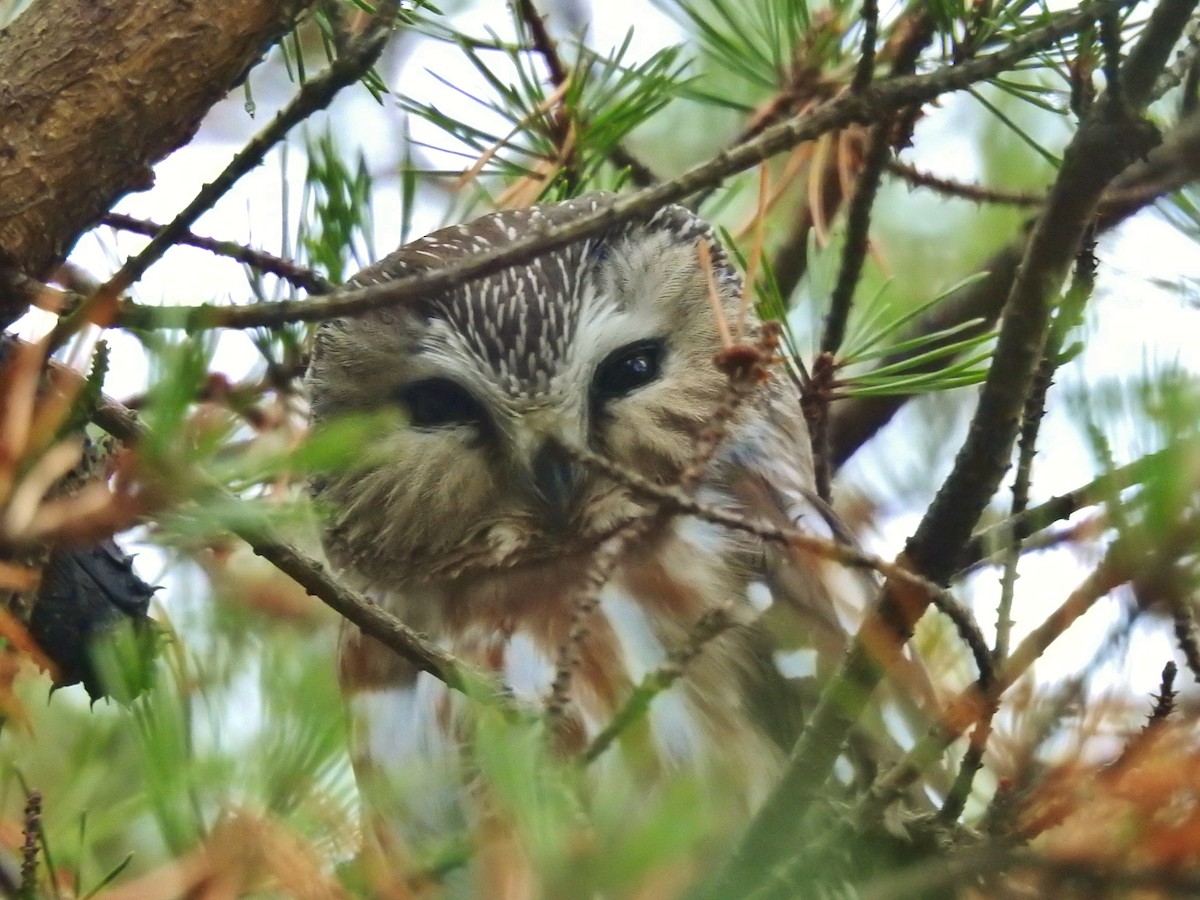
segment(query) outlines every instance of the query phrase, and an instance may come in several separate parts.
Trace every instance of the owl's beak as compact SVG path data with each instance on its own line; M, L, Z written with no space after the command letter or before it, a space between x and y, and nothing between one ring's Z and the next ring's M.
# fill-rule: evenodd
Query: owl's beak
M579 496L583 481L582 467L568 454L557 440L551 438L544 441L535 453L532 461L531 470L534 490L544 505L550 524L561 527L568 523Z

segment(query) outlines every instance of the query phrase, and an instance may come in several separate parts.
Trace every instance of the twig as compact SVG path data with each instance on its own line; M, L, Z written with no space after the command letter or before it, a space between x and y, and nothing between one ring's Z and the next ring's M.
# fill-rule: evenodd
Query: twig
M568 722L566 716L570 701L570 689L574 674L581 662L581 650L590 628L591 618L600 604L602 591L627 549L651 528L655 520L653 514L645 514L627 523L615 534L606 540L592 556L577 593L567 634L558 652L555 672L545 704L545 710L552 734L559 737Z
M583 764L589 764L601 756L615 740L646 713L655 697L667 690L684 674L688 665L708 643L734 625L734 621L725 608L716 608L704 614L693 626L686 641L670 653L666 662L647 675L633 691L609 723L593 740L581 756Z
M205 212L245 174L260 165L269 150L282 140L291 129L331 103L340 91L361 79L375 63L392 32L397 1L380 3L369 25L346 46L345 52L332 61L327 69L304 83L293 100L257 135L238 153L221 174L203 188L193 199L139 254L127 261L104 287L118 295L138 280L189 228Z
M562 88L569 81L569 73L558 52L556 43L548 31L543 17L538 13L531 0L517 0L516 7L519 16L529 30L532 44L532 50L540 54L546 64L551 83L556 88ZM615 144L608 154L610 161L618 168L627 170L634 186L645 187L654 184L657 180L652 171L621 144ZM570 125L564 117L557 113L555 128L558 134L554 141L561 147Z
M854 294L860 280L868 249L871 214L882 176L883 167L892 151L889 142L890 120L872 125L868 133L865 157L856 179L853 193L848 204L844 244L838 277L831 296L820 345L821 355L831 363L841 346L849 319ZM814 403L805 406L813 449L813 456L818 492L823 500L829 502L832 468L829 451L827 409L813 409L814 404L828 405L828 396L818 393Z
M1010 522L1027 511L1033 464L1038 435L1045 411L1045 400L1059 361L1061 346L1067 331L1075 322L1094 286L1095 260L1090 246L1083 249L1077 258L1074 283L1060 309L1022 412L1018 449L1018 461L1013 483ZM973 785L974 776L981 767L998 705L993 703L973 729L955 781L939 813L942 823L956 822L963 811ZM1021 536L1011 535L1006 549L996 616L996 641L988 658L1003 661L1008 655L1013 620L1011 615L1019 564L1023 549ZM987 685L981 676L978 683Z
M24 809L23 822L24 842L22 846L22 855L20 873L20 883L17 896L22 900L34 900L39 896L38 887L38 859L42 836L41 817L42 795L38 790L28 792Z
M860 804L866 814L877 813L889 804L931 764L953 740L977 720L1043 655L1047 648L1099 600L1118 586L1134 579L1147 567L1160 567L1163 560L1191 552L1200 533L1200 520L1192 519L1182 523L1148 560L1132 558L1130 545L1120 538L1111 544L1104 558L1059 607L1044 620L1016 649L999 669L991 686L984 686L978 681L961 693L946 706L939 721L902 760L875 782L869 795Z
M1120 754L1105 770L1107 774L1114 774L1122 771L1132 762L1136 761L1142 752L1161 731L1175 710L1175 699L1177 695L1174 689L1174 682L1177 675L1177 665L1172 661L1167 661L1161 674L1159 693L1154 697L1155 703L1151 713L1142 729L1128 741Z
M860 278L868 247L870 217L881 179L882 171L890 153L888 138L890 123L873 125L869 133L866 152L847 211L846 236L838 279L833 290L820 347L823 352L836 353L844 338L854 292Z
M1200 683L1200 646L1197 642L1196 625L1195 619L1191 611L1187 607L1183 598L1172 597L1170 605L1174 631L1177 643L1194 678Z
M989 647L972 613L947 591L941 590L934 594L931 603L938 611L947 616L954 625L961 639L970 651L976 666L980 683L987 684L994 680L995 654Z
M505 693L492 676L476 671L405 624L397 617L358 593L352 591L334 579L323 565L285 541L270 537L251 528L238 526L232 529L259 556L267 560L315 597L421 670L429 673L450 687L480 701L497 702Z
M1040 427L1045 411L1045 402L1066 333L1075 323L1094 286L1095 260L1090 246L1083 249L1077 258L1074 283L1060 309L1023 410L1018 447L1018 462L1013 484L1010 521L1015 521L1027 511L1033 461ZM974 726L955 781L939 813L942 823L954 822L962 814L976 775L981 766L998 704L993 703ZM1012 622L1011 614L1019 563L1023 550L1022 537L1012 533L1005 555L996 620L996 639L990 658L1000 662L1008 656ZM987 685L982 676L978 683Z
M886 166L888 172L901 178L913 186L930 189L947 196L955 197L979 203L990 203L1032 207L1042 205L1045 201L1045 194L1004 191L970 183L961 182L935 175L918 169L914 166L892 159Z
M904 758L876 781L869 794L860 804L862 816L877 815L892 802L967 728L980 719L1036 660L1041 657L1045 650L1100 599L1129 579L1131 572L1122 557L1123 546L1114 544L1105 558L1043 623L1022 642L998 670L992 683L988 687L977 681L947 704L939 720Z
M262 272L273 274L312 294L327 294L337 287L314 270L301 266L294 262L235 242L218 240L198 235L185 229L176 239L174 243L192 246L236 260ZM101 219L101 223L113 228L153 237L167 227L161 224L118 213L107 213Z
M1200 114L1193 113L1168 134L1163 143L1125 171L1105 194L1095 225L1096 234L1105 233L1144 208L1156 198L1200 177ZM1025 242L1023 237L997 253L980 268L990 275L934 309L896 340L904 340L945 330L971 320L981 320L976 329L956 332L953 339L959 340L992 327L1011 288ZM831 415L831 460L835 468L839 467L876 433L911 399L912 395L898 394L886 397L855 398L838 403ZM915 368L914 373L935 371L948 363L938 361ZM882 359L880 365L890 365L903 360L904 353ZM938 345L924 344L929 350Z
M980 875L1005 872L1040 873L1053 878L1057 885L1076 881L1090 891L1080 896L1107 896L1122 890L1136 891L1140 889L1165 892L1172 896L1194 896L1200 892L1200 874L1159 866L1133 867L1101 864L1095 859L1078 860L1054 858L1026 850L987 847L977 850L945 856L939 854L928 860L898 871L893 870L860 886L856 895L864 900L908 900L913 897L940 896L941 892L956 885L967 885ZM1054 891L1038 896L1076 896L1065 892Z
M863 34L860 55L850 87L851 90L861 90L871 82L874 74L879 13L877 0L863 0L861 7L860 16L863 26Z
M811 202L800 204L793 223L777 251L772 267L781 296L786 298L791 296L807 269L808 237L818 218L824 217L824 207L834 210L842 201L838 180L825 179L826 187L820 200L823 208L815 208ZM933 36L933 20L923 4L912 4L895 24L892 40L888 42L888 49L892 54L890 73L893 77L913 74L918 58ZM893 116L888 140L891 146L897 148L904 146L910 139L919 106L913 106Z
M568 445L564 450L580 461L621 482L636 492L655 500L663 511L695 516L709 522L752 535L764 541L785 545L833 560L850 567L874 570L885 576L906 582L915 590L927 593L932 597L942 594L945 589L896 563L865 552L852 545L811 535L795 529L783 528L761 520L752 520L697 500L676 487L655 483L633 471L582 447Z
M993 719L997 707L993 706L973 728L954 780L937 815L938 821L944 825L949 825L957 821L962 816L973 787L975 777L983 765L983 758L993 730Z
M1032 477L1032 467L1048 392L1061 359L1060 355L1068 333L1080 321L1084 307L1094 291L1096 268L1093 243L1087 242L1076 258L1073 281L1052 325L1047 344L1023 409L1018 446L1018 462L1013 484L1010 517L1013 521L1027 511ZM1003 660L1008 654L1012 623L1011 615L1022 537L1013 534L1010 538L1010 548L1001 583L1001 596L997 611L995 657Z
M669 181L611 201L599 203L595 211L563 225L534 234L499 249L477 254L455 265L377 285L300 302L284 301L232 307L203 306L157 307L126 303L119 309L115 324L135 328L227 328L268 327L295 321L319 321L398 304L499 271L662 207L756 164L771 155L854 122L872 122L890 111L921 104L952 91L959 90L1007 69L1066 34L1071 34L1103 10L1125 7L1133 0L1100 0L1063 15L991 55L925 75L898 77L875 83L858 93L844 93L811 113L769 127L758 138L724 152Z
M565 96L570 77L558 54L556 44L546 28L544 20L534 7L532 0L516 0L514 7L519 19L529 31L534 49L543 59L547 67L551 84L560 96ZM550 114L550 137L556 149L559 162L569 191L573 190L579 179L575 156L575 144L572 137L573 127L570 113L561 99Z
M1056 496L1037 506L977 533L967 545L958 575L976 565L1011 535L1022 540L1042 530L1054 522L1068 518L1079 510L1099 503L1142 481L1154 470L1194 445L1193 440L1184 440L1108 472L1073 490Z
M553 734L558 734L564 724L572 677L580 662L580 650L587 635L591 617L600 604L602 590L630 545L646 534L658 521L666 507L659 505L626 523L597 550L590 563L574 606L567 636L559 651L556 671L545 706ZM738 349L753 355L759 362L740 365L722 365L722 354L718 354L716 364L726 372L728 379L725 396L713 412L709 427L700 435L688 464L679 474L675 485L667 490L672 494L686 498L702 477L707 465L718 448L742 402L760 384L765 360L771 359L776 348L777 329L764 326L758 347L730 347L728 339L729 331L721 308L718 304L714 309L716 321L726 337L724 355ZM706 241L701 240L697 247L700 268L709 279L709 298L716 304L721 303L713 276L711 249ZM582 459L584 455L571 446L563 445L565 452ZM624 471L623 467L609 464L615 470Z

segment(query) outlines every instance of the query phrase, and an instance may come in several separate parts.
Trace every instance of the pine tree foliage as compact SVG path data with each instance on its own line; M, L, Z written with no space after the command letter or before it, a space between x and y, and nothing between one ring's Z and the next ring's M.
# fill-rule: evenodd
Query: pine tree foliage
M1200 230L1200 27L1193 1L1105 0L1065 7L1026 0L877 3L872 0L629 0L622 36L607 46L578 4L325 1L317 4L246 79L236 126L247 147L227 173L234 184L263 160L282 185L273 246L179 222L161 249L140 250L135 274L121 257L65 265L35 296L44 313L20 322L0 352L0 894L28 898L171 896L490 896L488 884L527 882L533 897L1195 896L1200 890L1196 608L1200 577L1200 365L1194 355ZM911 637L944 704L942 718L856 794L831 787L838 750L857 717L869 718L880 667L860 634L792 752L784 779L748 826L733 827L727 799L682 776L653 798L584 786L611 743L635 739L642 715L710 635L649 675L604 739L576 759L554 752L541 712L514 707L499 686L354 603L318 565L306 480L360 461L401 413L357 417L310 433L302 385L313 323L339 313L337 286L397 244L476 213L596 192L633 204L685 203L718 226L749 283L757 310L782 330L773 372L800 384L821 481L869 552L824 551L877 572L880 598L865 620L897 648ZM360 859L361 824L333 658L340 613L389 631L392 646L477 702L470 760L521 850L479 880L473 831L414 847L411 871L380 871ZM74 687L54 691L56 665L29 631L48 554L81 551L111 537L143 549L138 571L157 585L152 633L110 628L92 649L114 698L91 703ZM242 280L181 285L179 298L144 288L146 268L172 270L187 245L240 264ZM102 392L122 366L148 368L141 393L118 404ZM113 249L116 231L166 235L161 225L110 215L90 238ZM295 97L278 135L258 110L282 90ZM422 51L434 92L414 92L410 58ZM897 800L915 790L934 801L926 816L909 816ZM392 157L363 150L372 129L390 129ZM22 3L0 3L0 20L19 25ZM1174 275L1131 264L1153 252ZM205 209L232 203L206 184ZM365 105L321 113L335 97ZM84 441L107 449L85 465Z

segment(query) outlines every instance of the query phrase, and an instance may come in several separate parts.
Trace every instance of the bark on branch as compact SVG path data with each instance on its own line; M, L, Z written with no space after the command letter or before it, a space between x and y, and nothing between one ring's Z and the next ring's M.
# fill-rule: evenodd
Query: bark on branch
M238 3L210 0L180 3L169 0L39 0L0 33L0 185L0 267L41 278L65 256L79 236L127 192L150 188L154 178L150 166L191 139L205 113L245 76L246 71L294 22L306 0L242 0ZM24 312L25 303L0 285L0 328Z

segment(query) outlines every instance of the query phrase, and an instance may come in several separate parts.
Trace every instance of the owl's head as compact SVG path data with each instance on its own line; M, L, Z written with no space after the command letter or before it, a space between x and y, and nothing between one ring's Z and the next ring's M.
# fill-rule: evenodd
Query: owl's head
M723 398L725 379L712 362L721 344L698 243L709 242L713 280L731 322L738 314L740 279L706 224L681 207L673 206L422 301L324 324L317 333L309 377L314 422L321 423L343 414L396 406L403 418L364 466L324 479L315 490L328 515L326 537L332 557L367 578L440 578L533 561L599 540L642 508L627 489L575 463L562 447L584 446L657 481L671 481L692 458L698 438ZM492 214L414 241L355 277L358 285L383 282L510 243L546 226L559 224L597 208L599 197Z

